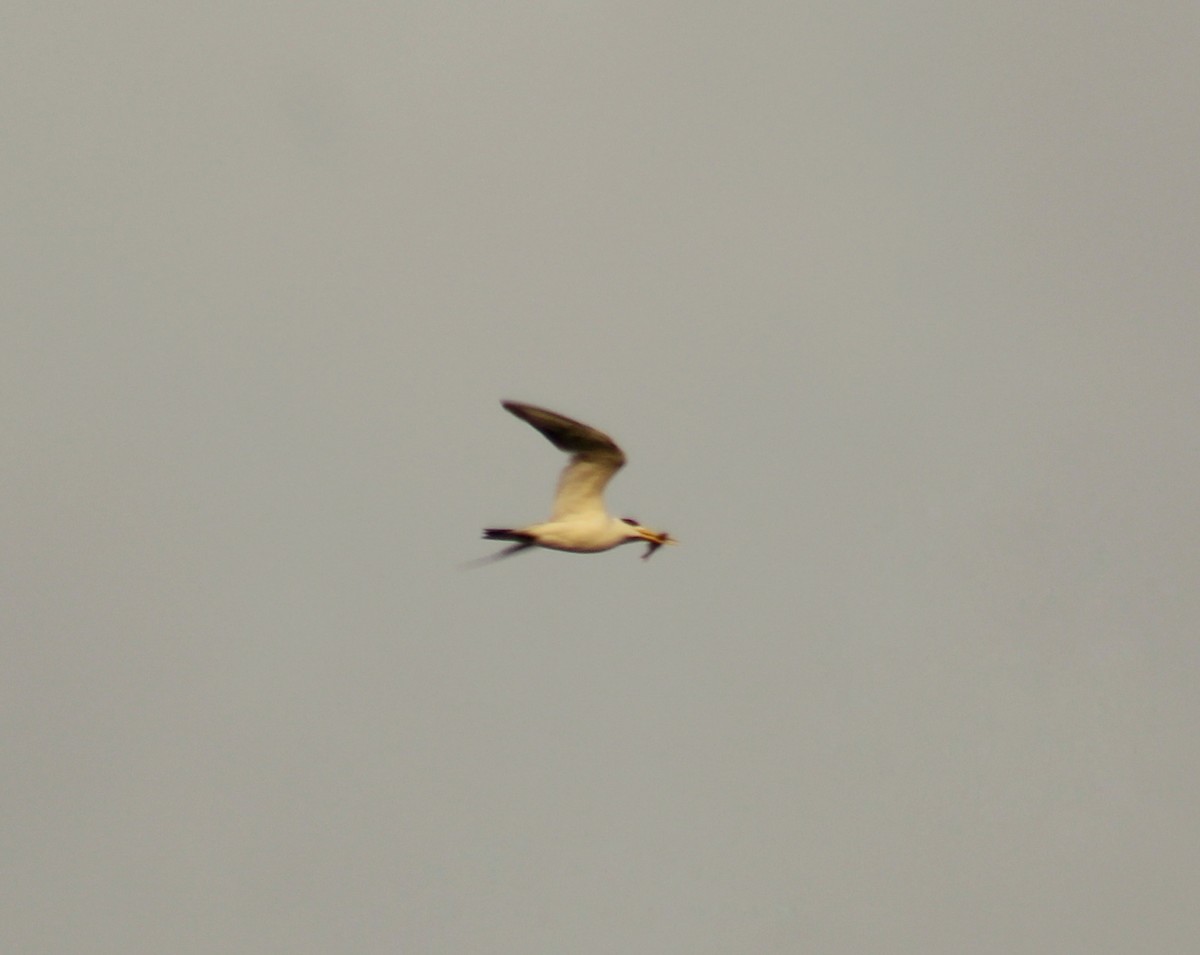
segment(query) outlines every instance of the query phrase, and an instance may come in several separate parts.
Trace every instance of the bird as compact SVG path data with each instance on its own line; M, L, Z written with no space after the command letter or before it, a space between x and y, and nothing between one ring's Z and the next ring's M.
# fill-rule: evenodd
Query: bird
M538 406L507 400L501 402L503 408L539 431L557 448L571 455L558 480L551 516L548 521L517 528L485 528L483 539L509 542L513 545L495 553L485 560L499 559L536 547L576 553L603 552L626 543L643 541L649 544L641 559L646 560L663 545L678 543L667 532L651 530L632 518L615 518L607 512L603 499L604 488L626 461L624 453L609 436L583 423Z

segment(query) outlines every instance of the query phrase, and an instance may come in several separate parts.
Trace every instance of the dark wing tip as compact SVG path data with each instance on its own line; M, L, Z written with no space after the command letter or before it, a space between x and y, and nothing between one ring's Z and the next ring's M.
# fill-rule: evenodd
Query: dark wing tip
M531 404L509 400L502 400L501 404L504 409L536 427L538 422L546 421L561 420L576 424L580 424L571 419L543 407Z
M534 424L536 419L543 416L550 416L554 414L547 409L526 403L509 400L502 400L501 404L504 409L527 423Z
M502 407L540 432L560 450L568 452L590 452L624 463L624 456L613 440L607 435L581 422L545 408L512 400L501 400Z

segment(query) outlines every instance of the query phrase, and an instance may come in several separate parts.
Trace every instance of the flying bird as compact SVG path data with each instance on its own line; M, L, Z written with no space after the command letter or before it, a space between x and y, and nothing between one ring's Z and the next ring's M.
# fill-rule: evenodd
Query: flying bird
M511 546L492 555L490 559L498 559L535 547L579 553L602 552L629 542L645 541L649 546L641 558L648 559L661 545L677 543L667 533L651 530L632 518L614 518L607 513L603 500L603 490L627 459L611 437L587 425L540 407L511 401L502 401L504 408L542 433L554 446L571 455L559 478L551 516L548 521L519 528L488 528L483 531L483 539L513 542Z

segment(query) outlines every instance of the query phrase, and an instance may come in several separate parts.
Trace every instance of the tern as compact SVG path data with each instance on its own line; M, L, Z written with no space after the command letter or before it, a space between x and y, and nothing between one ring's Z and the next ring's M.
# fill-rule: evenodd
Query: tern
M535 547L578 553L602 552L626 543L644 541L649 545L641 559L648 559L661 545L677 543L668 533L649 529L632 518L614 518L607 513L603 500L603 490L627 459L611 437L587 425L541 407L511 401L501 401L504 408L542 433L554 446L571 455L559 478L551 516L548 521L519 528L486 528L483 533L484 539L513 542L511 546L492 555L490 559L498 559Z

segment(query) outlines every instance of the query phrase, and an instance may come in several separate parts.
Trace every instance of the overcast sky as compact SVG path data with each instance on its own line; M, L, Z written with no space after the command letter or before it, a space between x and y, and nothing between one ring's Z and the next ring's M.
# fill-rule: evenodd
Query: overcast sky
M1190 2L432 3L114 2L15 5L0 38L4 247L0 260L3 583L0 950L25 955L428 953L1192 954L1200 933L1200 587L1200 121L1200 8ZM478 532L545 516L560 454L497 404L502 397L541 403L612 433L631 460L608 493L612 508L682 539L644 563L634 547L586 557L539 552L467 572L460 565L495 549Z

